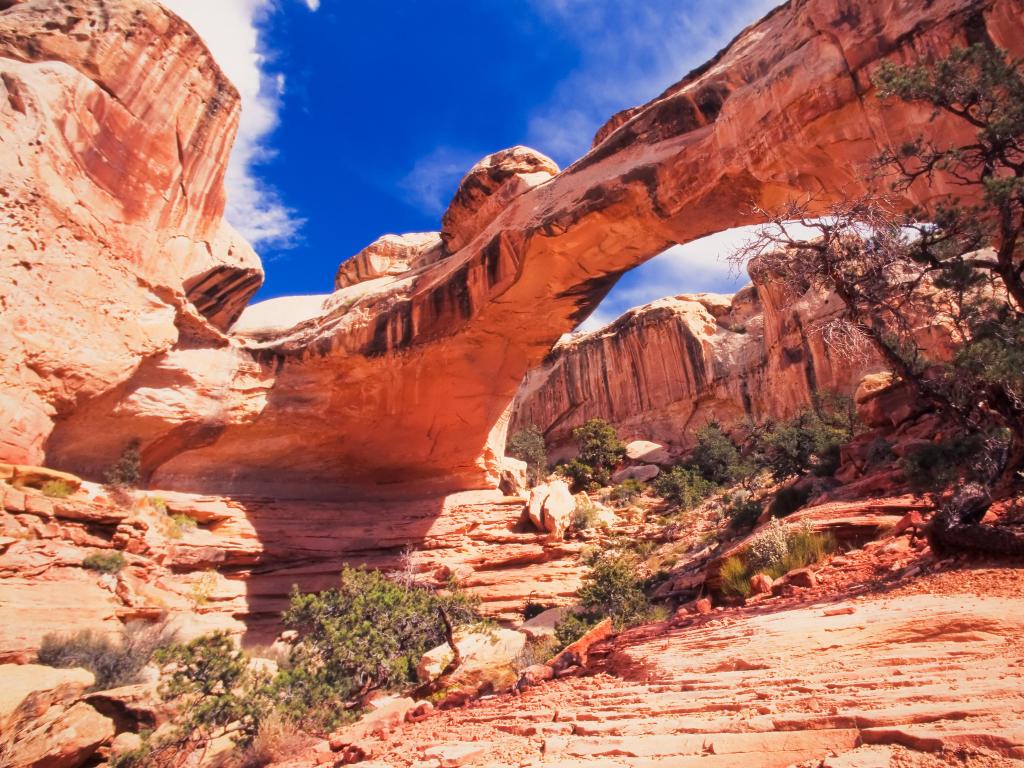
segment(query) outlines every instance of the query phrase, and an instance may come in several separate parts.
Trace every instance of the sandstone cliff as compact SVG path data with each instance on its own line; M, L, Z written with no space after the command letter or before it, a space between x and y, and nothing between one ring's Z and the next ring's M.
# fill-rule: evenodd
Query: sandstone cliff
M802 296L786 296L776 285L750 284L732 297L706 294L667 298L631 310L613 323L594 332L564 337L543 364L528 374L517 397L510 426L512 432L534 424L544 432L553 458L573 454L572 430L591 418L603 418L614 424L623 440L650 439L681 450L691 446L697 429L714 419L727 428L740 426L747 419L783 418L810 404L816 392L831 391L851 395L862 377L884 369L874 354L842 355L826 345L821 330L842 311L838 298L813 289Z
M188 26L145 0L29 0L0 11L0 62L5 90L0 102L3 232L8 244L3 268L4 334L12 339L0 366L4 386L0 458L41 460L96 476L134 439L141 439L144 472L155 485L197 489L263 489L278 494L338 493L341 487L418 480L445 491L494 483L506 411L526 371L542 360L556 340L590 312L622 272L674 244L740 224L751 200L770 207L794 195L816 194L821 202L863 189L863 163L881 148L926 128L937 141L949 137L952 127L907 104L882 104L873 97L870 75L883 59L910 59L986 37L1020 55L1022 0L947 0L931 3L818 0L786 4L744 32L720 55L650 103L613 119L589 154L559 174L549 160L522 147L489 157L469 173L444 220L441 250L380 272L353 267L320 313L268 334L221 334L260 278L257 262L221 222L223 167L237 117L237 98Z

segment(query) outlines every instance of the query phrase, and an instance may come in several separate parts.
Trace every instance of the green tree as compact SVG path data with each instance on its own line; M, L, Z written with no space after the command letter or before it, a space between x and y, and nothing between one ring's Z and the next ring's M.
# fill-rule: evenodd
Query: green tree
M527 463L530 481L535 484L541 480L547 471L547 457L546 444L542 432L535 426L531 425L517 432L509 437L506 444L506 454Z
M620 441L614 428L604 419L592 419L572 431L578 446L578 455L576 459L563 466L562 473L571 478L576 489L582 491L595 486L600 487L609 485L611 473L624 457L626 452L625 445Z
M805 409L789 420L769 421L754 428L750 439L752 452L759 464L769 469L777 481L812 470L821 475L831 474L838 466L840 447L851 439L852 434L842 421L823 410Z
M932 113L969 130L974 135L963 143L943 144L923 138L887 149L878 160L878 170L891 180L892 191L926 190L940 179L969 201L950 195L932 195L929 204L907 212L881 191L826 207L792 203L780 211L762 212L770 224L736 256L739 262L757 256L750 267L768 280L779 281L800 292L813 285L833 291L845 306L845 315L821 330L826 341L840 350L868 346L880 356L911 391L918 403L943 415L960 440L976 440L981 447L971 459L947 475L950 464L933 456L917 463L920 469L935 466L937 486L972 481L979 483L971 499L942 508L932 527L950 538L949 546L1024 553L1024 542L1009 544L1007 530L995 531L980 524L988 488L1000 494L1013 493L1024 461L1024 395L1020 365L1024 343L1024 82L1020 63L989 45L975 45L931 62L908 66L888 64L880 68L875 80L880 98L916 102L932 108ZM921 326L946 328L957 351L952 361L931 359L918 341ZM784 223L797 219L816 232L812 240L791 237Z
M300 719L317 712L327 726L343 717L346 710L354 709L363 696L374 690L400 688L414 682L416 665L426 651L446 641L445 618L455 627L480 620L474 601L458 591L442 594L421 586L399 584L374 569L344 567L337 587L317 593L303 594L294 590L284 618L284 626L298 631L299 637L286 670L276 684L285 711Z
M749 463L744 461L739 448L721 428L717 422L711 421L696 433L697 442L687 462L699 471L704 478L719 485L730 485L752 474L753 468Z
M697 469L685 466L677 466L658 475L653 482L653 486L656 493L672 504L684 510L692 509L713 493L717 487L714 483L704 478Z

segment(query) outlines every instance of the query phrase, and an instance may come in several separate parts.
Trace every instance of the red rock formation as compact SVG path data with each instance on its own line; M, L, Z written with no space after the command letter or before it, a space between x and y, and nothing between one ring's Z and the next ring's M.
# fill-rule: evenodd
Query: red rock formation
M829 348L818 331L842 309L837 298L813 289L802 297L782 296L774 286L751 285L731 297L705 294L662 299L632 310L613 323L594 332L565 337L542 364L528 374L516 399L510 429L514 431L533 424L543 430L553 457L573 454L572 430L592 417L612 421L623 440L652 439L682 450L692 445L695 431L713 419L727 428L741 425L747 419L783 418L810 404L815 393L827 389L850 395L863 375L879 371L883 366L873 355L844 356Z
M925 129L940 142L955 130L915 106L879 103L871 92L870 75L883 59L911 60L981 36L1021 54L1021 0L944 0L926 5L892 1L850 6L834 0L784 5L739 36L721 55L647 105L615 120L593 151L565 171L534 185L554 170L527 149L498 153L468 175L445 222L449 256L428 268L341 290L320 315L261 339L221 338L209 324L153 297L152 323L131 325L138 337L118 341L126 350L91 349L80 367L53 328L41 328L32 344L5 355L8 401L5 452L41 453L52 414L60 420L46 444L48 462L96 475L134 437L142 440L144 471L156 482L169 487L266 489L278 494L339 493L343 485L425 481L443 489L480 487L495 480L506 409L526 371L544 358L557 338L589 313L623 271L676 243L749 221L743 214L752 199L769 208L791 196L815 192L821 201L864 189L863 164L884 146ZM104 106L104 143L149 153L175 166L174 136L207 174L209 192L178 218L174 206L154 206L155 224L203 229L219 222L219 176L231 125L198 121L198 114L220 116L236 104L227 88L208 90L220 80L201 45L171 16L139 0L101 3L114 21L96 24L80 51L74 35L50 33L39 21L50 2L31 0L0 14L0 39L22 51L8 67L20 71L32 51L99 75L92 78L62 70ZM153 38L184 75L161 80L121 51L124 23L139 27L133 40ZM82 313L41 286L13 293L37 298L12 316L37 318L48 302L65 308L62 329ZM124 210L149 210L132 203L149 187L121 173L118 182ZM208 257L202 271L173 259L160 261L178 282L209 270ZM19 188L42 182L49 197L52 173L17 170ZM17 122L23 97L10 88L4 120ZM146 110L161 82L174 82L174 92ZM148 265L147 251L116 247L117 254ZM99 159L83 162L101 184L110 182ZM192 338L174 348L174 314ZM119 102L146 116L145 128L118 110ZM227 309L233 303L204 288L210 305ZM109 210L95 214L101 225L121 220ZM32 274L54 273L49 254ZM205 112L188 99L205 93ZM211 143L207 153L192 152L201 139ZM18 229L54 233L53 224ZM94 229L84 234L89 243L102 239Z
M154 3L134 0L83 2L31 0L0 11L0 300L0 333L5 341L0 364L0 457L39 463L52 422L78 410L83 404L123 383L142 362L170 350L188 326L205 316L215 326L226 328L262 281L262 270L254 253L223 220L225 167L239 116L239 97L189 26Z

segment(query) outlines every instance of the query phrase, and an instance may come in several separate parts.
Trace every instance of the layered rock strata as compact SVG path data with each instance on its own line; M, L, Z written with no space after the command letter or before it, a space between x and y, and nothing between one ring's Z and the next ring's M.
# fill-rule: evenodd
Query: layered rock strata
M542 360L558 337L588 315L622 273L673 244L744 223L752 200L768 207L812 192L820 203L864 189L863 164L882 148L924 130L938 143L961 137L951 125L910 104L884 104L874 98L870 75L883 60L912 60L981 38L1022 54L1021 0L954 0L860 4L823 0L786 4L741 34L723 53L646 105L614 118L590 153L560 174L546 158L520 147L491 157L467 175L442 225L444 257L420 268L385 268L377 278L341 288L314 316L260 337L221 334L252 286L258 265L222 224L222 174L237 115L237 98L191 30L157 5L143 0L103 0L97 3L28 0L0 12L0 53L6 99L0 98L3 227L11 256L3 267L4 333L16 342L3 354L2 458L35 459L97 477L132 440L140 440L146 480L168 488L340 497L354 487L417 482L438 492L483 487L495 482L508 406L525 372ZM81 288L69 271L83 262L95 270ZM953 188L938 178L928 194Z

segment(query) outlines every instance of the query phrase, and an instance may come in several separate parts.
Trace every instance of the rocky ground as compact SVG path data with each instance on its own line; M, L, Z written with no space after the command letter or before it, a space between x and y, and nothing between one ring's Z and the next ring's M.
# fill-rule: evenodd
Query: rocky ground
M787 597L769 597L747 607L719 608L704 616L682 612L667 622L641 627L615 637L592 654L593 666L586 674L565 678L513 695L495 696L400 727L363 744L374 766L666 766L712 766L868 768L894 766L1012 766L1024 762L1024 569L977 562L938 562L915 547L909 532L834 557L816 569L819 585ZM323 750L282 765L291 768L332 761L333 755Z

